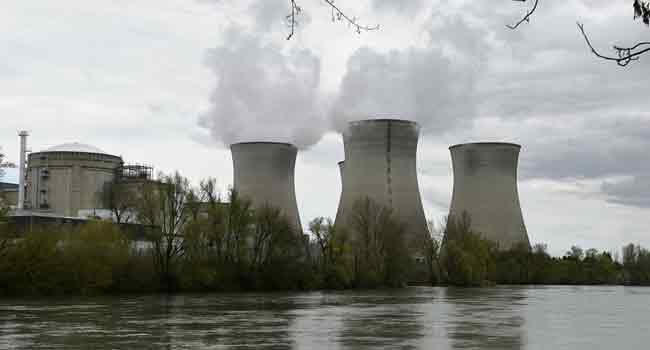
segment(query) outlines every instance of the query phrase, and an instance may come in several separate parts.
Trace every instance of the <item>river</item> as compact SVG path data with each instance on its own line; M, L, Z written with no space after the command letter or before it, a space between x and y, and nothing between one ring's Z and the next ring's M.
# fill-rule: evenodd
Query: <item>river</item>
M0 299L0 349L262 349L506 349L641 349L650 347L650 288L622 287L504 287L473 289L413 287L404 290L252 294L211 294L68 298Z

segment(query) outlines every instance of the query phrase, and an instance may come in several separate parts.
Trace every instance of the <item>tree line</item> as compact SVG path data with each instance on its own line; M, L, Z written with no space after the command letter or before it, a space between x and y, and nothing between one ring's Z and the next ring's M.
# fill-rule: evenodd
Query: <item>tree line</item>
M6 207L0 210L0 295L40 295L292 290L404 287L411 282L435 285L478 286L497 284L650 284L650 251L635 245L624 246L621 263L608 253L572 247L562 258L550 257L544 244L501 251L492 243L471 230L471 217L449 218L443 228L430 230L420 237L410 235L391 209L364 197L356 202L346 227L337 227L331 219L319 217L308 223L309 236L292 226L279 209L266 205L256 207L232 189L224 197L218 192L215 180L207 179L195 188L181 174L161 175L158 181L139 182L134 185L115 184L105 190L111 209L120 213L121 223L97 219L80 225L54 225L38 227L19 235L8 219Z
M525 245L517 245L507 250L499 250L495 243L485 239L478 233L471 230L471 219L467 214L457 218L447 217L443 239L439 239L440 235L435 234L429 237L427 267L431 281L435 284L444 284L460 286L481 286L499 284L556 285L650 285L650 250L634 244L628 244L622 248L622 260L615 259L610 252L589 249L585 250L578 246L572 246L562 257L554 257L549 254L545 244L537 244L532 247Z

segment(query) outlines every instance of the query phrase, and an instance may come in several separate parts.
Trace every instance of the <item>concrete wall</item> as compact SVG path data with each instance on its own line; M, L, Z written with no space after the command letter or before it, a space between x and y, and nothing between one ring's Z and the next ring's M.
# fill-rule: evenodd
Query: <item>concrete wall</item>
M507 249L518 243L529 245L529 241L520 206L517 185L517 174L518 158L521 146L515 144L505 143L468 143L449 147L453 165L454 183L450 214L457 217L465 211L470 215L472 229L480 233L485 237L496 242L500 249Z
M336 220L337 225L345 226L357 200L367 197L384 206L392 208L397 216L407 227L407 235L411 238L427 232L427 225L421 201L417 177L416 160L417 147L420 128L415 122L400 120L380 119L350 122L347 129L343 134L345 157L343 172L343 186L339 208Z
M66 216L77 216L79 210L96 209L103 209L107 206L103 202L101 194L104 188L105 183L112 181L115 175L115 170L122 162L122 158L111 155L77 152L38 152L29 155L26 201L30 209ZM41 206L45 203L49 204L49 209Z
M233 143L231 147L234 172L234 187L242 197L250 199L255 207L269 205L280 209L287 217L296 230L302 231L295 193L295 185L294 178L297 149L294 145L283 143L263 142Z

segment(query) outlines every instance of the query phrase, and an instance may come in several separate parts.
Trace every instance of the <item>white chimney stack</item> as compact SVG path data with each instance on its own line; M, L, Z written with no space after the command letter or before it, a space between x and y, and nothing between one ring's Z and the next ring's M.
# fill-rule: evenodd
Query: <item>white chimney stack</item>
M26 163L27 143L28 131L20 131L18 135L20 136L20 153L19 176L19 188L18 205L18 209L24 209L25 193L25 181Z

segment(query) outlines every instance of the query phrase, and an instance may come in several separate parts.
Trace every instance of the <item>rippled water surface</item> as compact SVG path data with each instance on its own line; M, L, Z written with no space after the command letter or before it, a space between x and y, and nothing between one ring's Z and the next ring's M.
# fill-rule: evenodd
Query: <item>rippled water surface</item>
M650 345L650 288L598 287L503 287L484 289L466 289L417 287L394 291L376 291L281 294L199 295L47 299L0 299L0 349L211 349L234 348L365 349L620 349L647 349Z

